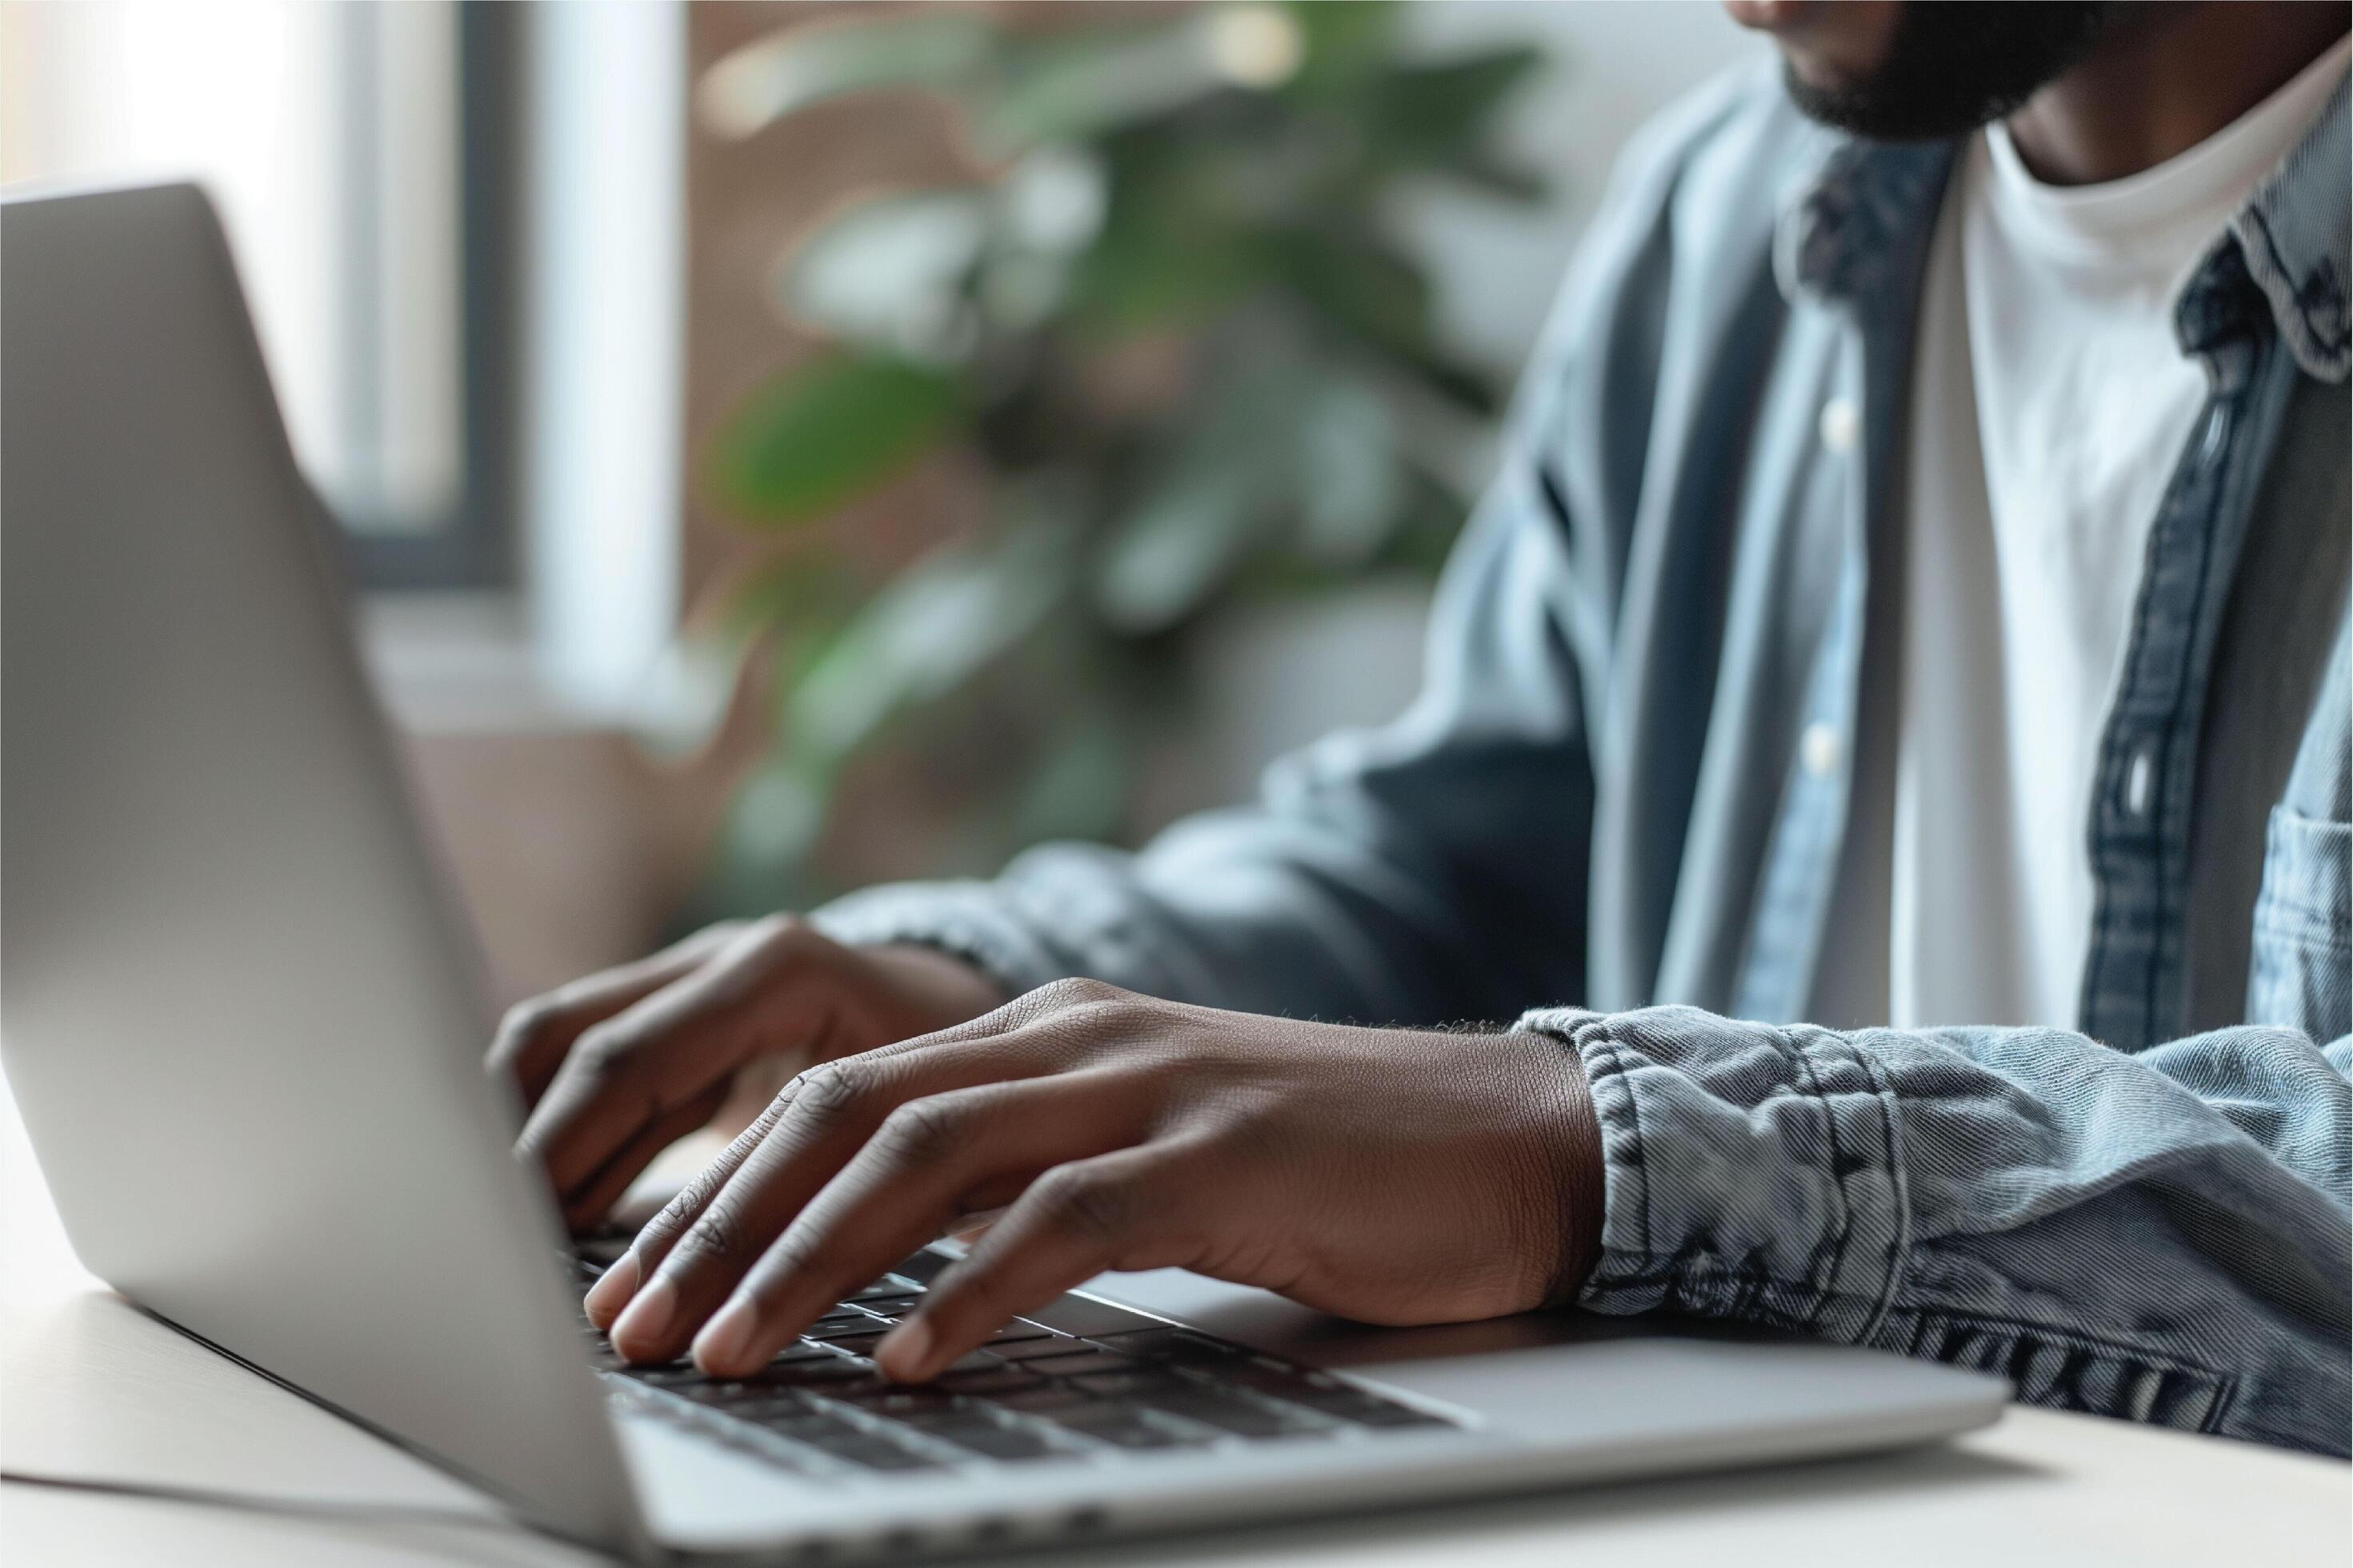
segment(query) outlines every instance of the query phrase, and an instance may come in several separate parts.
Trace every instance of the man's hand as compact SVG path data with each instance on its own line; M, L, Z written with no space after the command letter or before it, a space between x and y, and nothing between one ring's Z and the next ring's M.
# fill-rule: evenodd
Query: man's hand
M1090 981L1049 985L975 1021L807 1070L651 1224L587 1297L588 1313L632 1360L666 1360L689 1349L707 1373L739 1376L758 1368L837 1300L965 1216L1004 1211L876 1352L889 1375L920 1382L981 1343L1004 1323L1103 1270L1181 1266L1366 1321L1402 1324L1490 1318L1567 1298L1589 1272L1598 1244L1602 1184L1598 1134L1581 1068L1566 1047L1534 1034L1416 1033L1300 1022L1161 1003Z
M914 946L846 948L788 916L711 927L649 958L574 983L509 1011L489 1052L489 1067L512 1079L528 1113L518 1149L547 1169L569 1224L582 1228L601 1219L628 1185L665 1147L712 1121L745 1069L782 1063L785 1070L882 1046L969 1019L1004 1002L1003 992L974 967L938 951Z

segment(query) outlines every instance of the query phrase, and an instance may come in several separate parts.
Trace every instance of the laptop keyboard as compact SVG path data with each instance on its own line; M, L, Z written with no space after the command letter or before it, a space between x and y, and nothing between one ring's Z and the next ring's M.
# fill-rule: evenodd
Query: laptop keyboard
M789 1470L815 1477L872 1476L1119 1457L1228 1445L1307 1440L1348 1441L1457 1425L1329 1375L1109 1304L1072 1296L1011 1325L926 1385L892 1384L867 1357L888 1327L912 1310L946 1259L925 1251L839 1302L759 1373L740 1380L706 1379L689 1363L625 1365L602 1333L582 1321L597 1368L617 1398ZM586 1256L575 1261L584 1289L602 1269Z

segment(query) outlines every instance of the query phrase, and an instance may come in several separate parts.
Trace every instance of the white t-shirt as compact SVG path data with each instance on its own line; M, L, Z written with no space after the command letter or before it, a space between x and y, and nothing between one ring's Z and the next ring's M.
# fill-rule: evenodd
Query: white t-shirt
M2303 138L2345 72L2353 39L2344 41L2226 129L2174 159L2122 181L2085 187L2049 187L2029 174L2000 125L1973 139L1957 169L1924 283L1910 436L1905 561L1899 622L1889 640L1897 664L1893 757L1858 773L1858 790L1892 791L1892 800L1857 801L1857 820L1884 833L1885 879L1842 875L1818 1016L1834 1026L1884 1021L1901 1028L1960 1024L2074 1026L2094 910L2087 827L2095 761L2124 655L2155 511L2208 394L2203 370L2175 341L2172 309L2182 283L2264 178ZM1885 942L1841 942L1878 911L1855 906L1857 885L1884 889ZM1886 962L1881 1008L1873 975L1832 972L1843 955Z

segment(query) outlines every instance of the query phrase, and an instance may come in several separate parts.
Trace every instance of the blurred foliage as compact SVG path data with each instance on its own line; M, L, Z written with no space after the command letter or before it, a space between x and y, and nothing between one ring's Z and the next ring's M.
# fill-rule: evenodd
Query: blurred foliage
M1438 338L1429 277L1383 220L1406 182L1440 179L1520 201L1541 188L1494 147L1496 110L1540 61L1524 47L1431 62L1404 51L1393 5L1327 2L1077 12L1041 29L1012 24L1005 8L934 8L833 16L785 28L717 61L697 88L703 124L738 139L822 100L883 89L924 89L951 102L973 163L992 173L957 187L869 193L801 237L774 270L779 307L829 344L744 402L703 455L706 493L764 547L725 617L731 634L775 662L776 741L735 802L712 898L722 905L770 907L816 897L807 858L851 763L896 747L957 779L969 805L962 857L979 867L1041 836L1118 836L1130 816L1145 738L1187 703L1185 644L1219 606L1244 596L1321 592L1377 569L1434 570L1465 510L1447 458L1495 412L1495 384ZM949 445L976 457L991 487L986 522L971 534L888 572L861 560L819 521Z

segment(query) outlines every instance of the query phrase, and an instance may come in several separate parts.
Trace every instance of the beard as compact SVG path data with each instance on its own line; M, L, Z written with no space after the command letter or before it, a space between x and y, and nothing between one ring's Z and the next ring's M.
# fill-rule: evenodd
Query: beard
M2123 7L2105 0L2052 0L2031 4L2010 0L1912 0L1903 6L1893 29L1885 59L1864 79L1831 87L1810 85L1785 66L1788 90L1801 113L1837 129L1881 141L1940 140L1966 133L2007 115L2088 53Z

